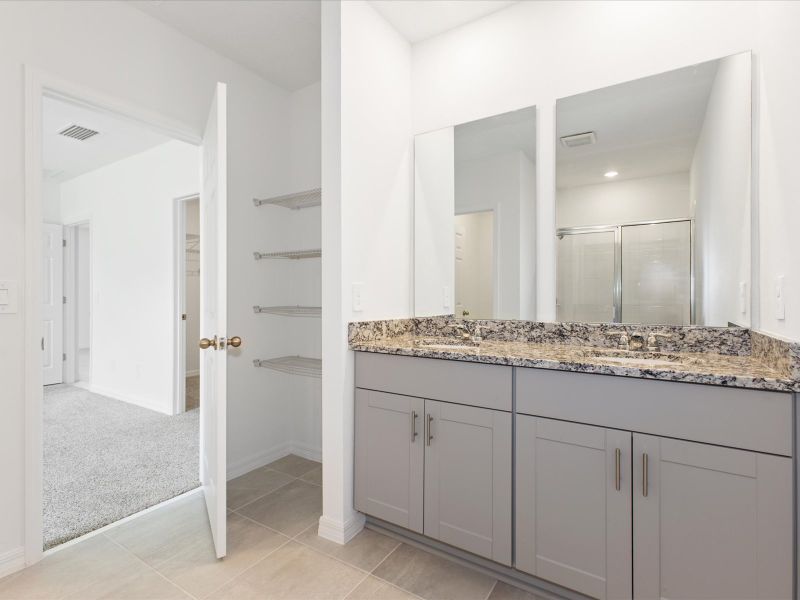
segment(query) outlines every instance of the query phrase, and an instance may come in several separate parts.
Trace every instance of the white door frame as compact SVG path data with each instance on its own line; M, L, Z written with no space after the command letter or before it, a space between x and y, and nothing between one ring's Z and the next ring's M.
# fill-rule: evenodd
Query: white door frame
M182 318L186 308L186 255L185 248L186 226L186 202L200 199L199 193L179 197L173 200L173 256L174 266L173 271L176 277L173 319L175 340L174 372L174 391L173 414L178 414L186 411L185 400L186 360L187 347L186 342L186 322Z
M117 117L132 121L173 138L199 146L202 141L202 131L138 106L124 99L117 98L71 82L28 65L24 65L25 89L25 229L24 324L24 390L25 412L25 500L24 545L26 566L38 562L42 557L42 492L43 416L42 412L43 384L40 349L42 302L41 278L42 272L41 259L42 212L42 100L44 96L59 98L95 110L113 114Z
M64 383L73 384L79 380L79 337L78 328L79 324L77 299L78 263L78 229L83 226L88 226L90 239L89 274L89 311L90 315L89 334L91 340L92 325L91 320L92 308L91 234L91 222L89 219L63 225L66 244L64 260L64 293L66 300L64 307L64 350L66 357L64 364ZM91 374L91 351L89 369Z

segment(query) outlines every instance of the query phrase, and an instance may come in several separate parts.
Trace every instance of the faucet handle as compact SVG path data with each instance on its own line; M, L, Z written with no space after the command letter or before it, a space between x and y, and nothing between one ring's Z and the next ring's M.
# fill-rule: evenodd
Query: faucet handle
M618 347L622 349L628 349L630 339L627 331L623 330L624 331L610 332L607 333L608 336L615 336L613 337L619 336L619 342Z
M669 338L673 336L669 333L655 332L648 332L647 343L647 351L655 352L659 350L658 342L658 338Z

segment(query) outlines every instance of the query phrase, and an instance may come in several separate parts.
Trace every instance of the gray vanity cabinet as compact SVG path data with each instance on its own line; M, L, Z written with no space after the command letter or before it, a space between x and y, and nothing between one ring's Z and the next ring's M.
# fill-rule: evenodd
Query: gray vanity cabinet
M632 440L630 432L521 415L517 415L516 480L517 484L516 565L518 569L596 598L631 599L632 564L631 503L631 462Z
M425 455L425 535L503 564L511 565L511 476L512 418L510 413L480 408L427 400L425 404L427 433Z
M423 493L424 439L422 433L424 409L424 399L363 389L356 389L355 458L355 508L360 511L419 533L423 533Z
M447 361L356 353L355 478L355 506L357 510L510 567L512 560L512 368L489 365L468 365Z
M633 434L633 465L634 597L638 599L674 598L715 598L751 600L792 598L792 462L790 458L653 436Z

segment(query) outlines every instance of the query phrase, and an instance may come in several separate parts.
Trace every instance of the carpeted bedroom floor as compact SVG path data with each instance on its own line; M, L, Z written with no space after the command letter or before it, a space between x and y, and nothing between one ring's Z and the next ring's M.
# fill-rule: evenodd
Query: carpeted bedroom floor
M71 385L45 386L43 412L44 419L43 512L44 548L48 549L195 488L199 485L198 476L199 410L191 410L175 416L170 416L99 395Z

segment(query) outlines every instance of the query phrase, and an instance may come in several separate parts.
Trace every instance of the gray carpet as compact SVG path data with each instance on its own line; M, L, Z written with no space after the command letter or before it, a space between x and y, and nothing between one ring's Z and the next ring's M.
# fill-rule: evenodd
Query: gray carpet
M45 386L43 411L44 421L43 510L44 549L50 548L195 488L199 485L198 476L199 409L174 416L170 416L98 395L70 385Z

